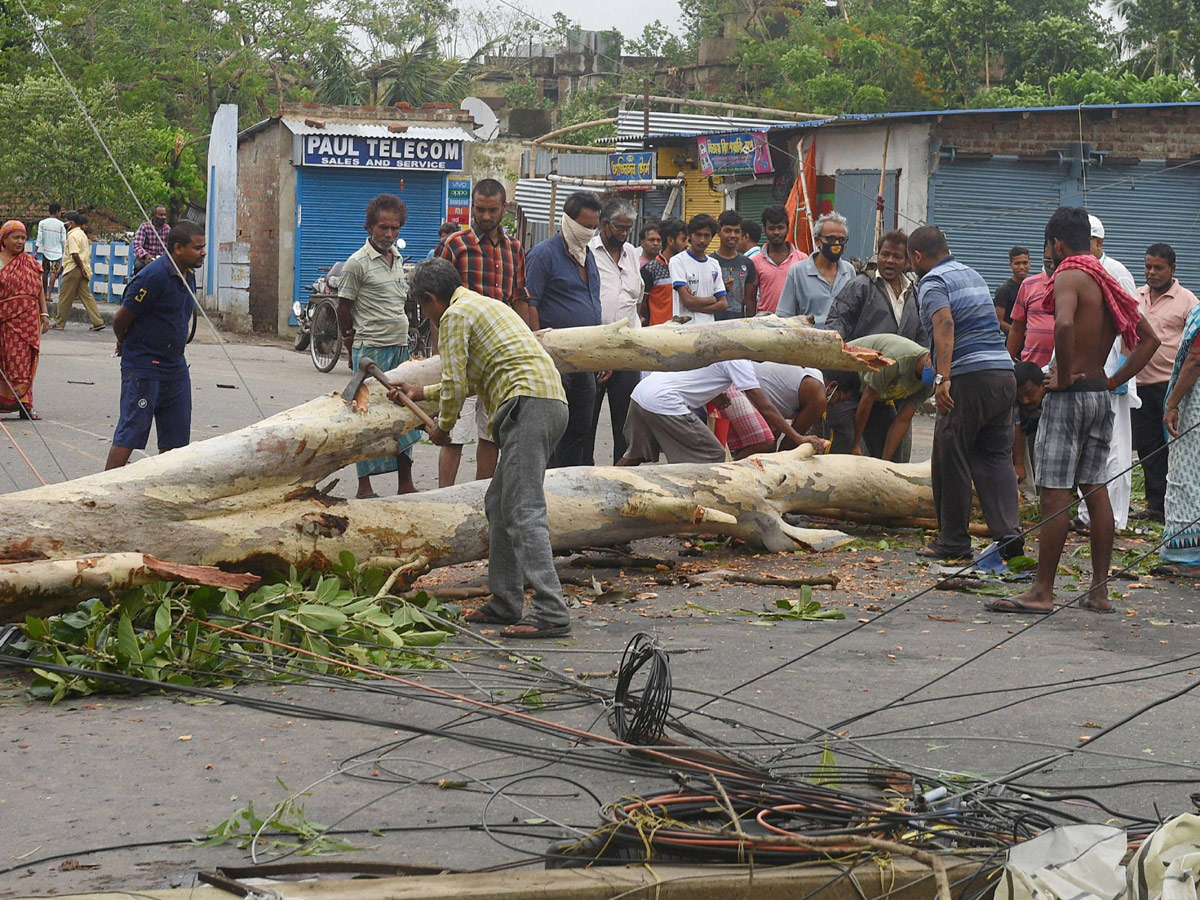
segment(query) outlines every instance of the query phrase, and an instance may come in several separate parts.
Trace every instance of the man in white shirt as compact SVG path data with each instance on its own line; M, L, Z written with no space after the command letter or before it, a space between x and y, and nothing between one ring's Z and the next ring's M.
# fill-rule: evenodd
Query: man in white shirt
M711 463L725 461L726 447L691 410L701 409L731 387L742 392L774 432L782 434L797 445L811 443L820 450L825 443L818 438L799 434L773 404L761 386L751 363L743 359L715 363L700 369L681 372L655 372L642 379L633 392L625 428L627 448L618 466L631 466L657 461L661 453L672 463Z
M707 254L706 249L718 229L716 220L711 215L701 214L690 219L687 226L688 249L672 257L669 266L674 289L674 302L673 315L677 317L690 317L692 323L714 322L716 314L725 310L727 292L718 262Z
M49 206L50 215L39 222L35 239L37 251L42 257L44 294L49 297L62 270L63 264L62 260L68 230L60 217L61 204L53 201Z
M604 203L601 211L599 232L589 241L600 277L601 323L607 325L624 319L631 328L641 328L639 308L644 288L640 270L638 250L628 240L633 228L634 211L631 204L621 199L612 199ZM624 454L626 443L623 434L630 396L640 377L639 371L614 371L598 373L591 433L584 449L582 465L595 465L594 455L595 437L604 397L608 396L613 442L613 463L617 462Z

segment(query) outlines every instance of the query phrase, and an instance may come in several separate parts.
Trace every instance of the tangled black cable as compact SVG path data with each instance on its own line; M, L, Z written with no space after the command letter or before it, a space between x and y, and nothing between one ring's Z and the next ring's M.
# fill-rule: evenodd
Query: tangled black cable
M662 737L671 704L671 678L667 653L655 640L645 633L637 633L628 643L621 660L614 696L614 730L620 740L637 745L652 744ZM644 687L639 693L630 692L634 676L649 664Z

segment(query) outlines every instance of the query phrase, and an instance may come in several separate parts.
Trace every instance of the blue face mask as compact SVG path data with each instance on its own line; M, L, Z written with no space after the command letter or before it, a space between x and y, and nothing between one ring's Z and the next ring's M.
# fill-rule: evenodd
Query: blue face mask
M935 373L931 363L927 361L921 373L921 380L925 386L933 386L935 379Z

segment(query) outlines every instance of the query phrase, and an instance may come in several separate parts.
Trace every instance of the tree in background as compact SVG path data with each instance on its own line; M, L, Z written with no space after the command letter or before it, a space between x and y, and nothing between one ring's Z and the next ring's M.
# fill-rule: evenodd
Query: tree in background
M101 209L129 225L140 219L136 203L126 190L100 142L95 139L83 113L73 103L56 76L29 75L10 90L0 91L0 133L5 134L6 193L42 205L56 199L66 208ZM119 107L117 86L110 84L80 90L80 99L114 157L118 160L135 193L146 203L167 202L172 190L189 191L196 186L183 180L172 186L162 168L165 161L162 154L165 135L155 129L154 117L147 112L126 112ZM203 181L198 192L189 196L203 196Z

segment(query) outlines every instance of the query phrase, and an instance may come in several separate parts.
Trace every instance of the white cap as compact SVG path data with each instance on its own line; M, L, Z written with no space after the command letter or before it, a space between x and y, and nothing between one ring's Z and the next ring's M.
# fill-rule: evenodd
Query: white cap
M1091 231L1090 236L1093 238L1098 238L1102 240L1105 238L1105 231L1104 226L1100 219L1094 215L1088 215Z

